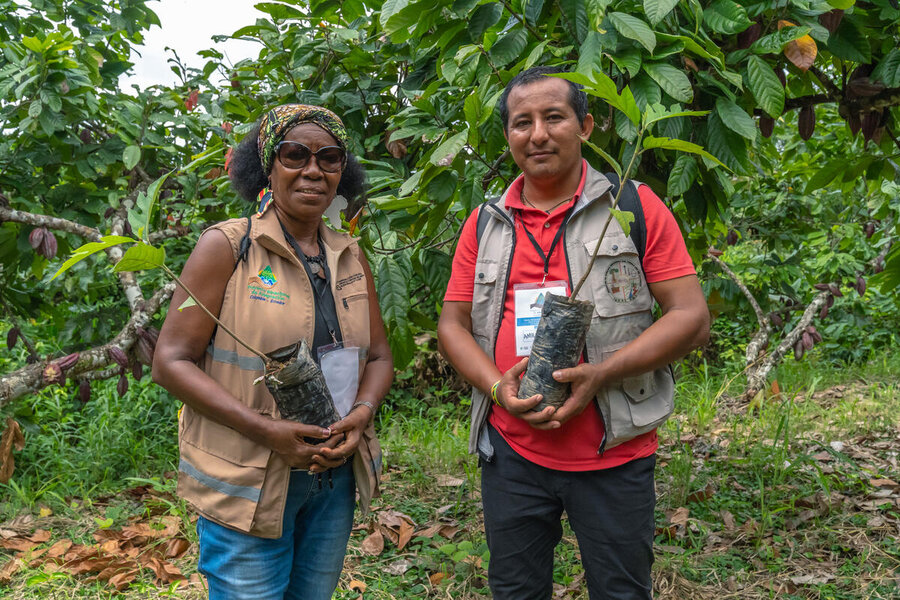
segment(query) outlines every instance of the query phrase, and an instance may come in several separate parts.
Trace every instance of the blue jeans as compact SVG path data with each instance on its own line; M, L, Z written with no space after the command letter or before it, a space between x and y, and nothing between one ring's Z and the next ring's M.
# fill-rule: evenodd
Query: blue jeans
M331 598L339 579L352 526L355 506L355 484L351 462L318 477L305 471L293 471L291 475L281 537L277 539L266 539L228 529L200 516L197 523L200 550L199 571L207 577L210 600L327 600Z

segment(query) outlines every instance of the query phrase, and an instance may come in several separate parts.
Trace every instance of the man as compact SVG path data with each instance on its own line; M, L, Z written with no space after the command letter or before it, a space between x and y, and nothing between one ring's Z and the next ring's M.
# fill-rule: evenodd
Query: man
M472 422L469 450L480 454L485 529L490 552L489 583L495 600L549 599L552 593L553 551L562 534L561 515L564 510L577 537L591 599L650 599L655 496L653 478L657 442L655 426L671 413L674 386L668 364L707 341L710 315L678 226L668 210L646 185L637 188L646 224L646 249L642 262L636 246L613 218L587 281L577 296L595 304L582 364L554 372L555 380L571 383L571 394L558 409L532 410L542 397L517 398L520 375L525 371L535 313L545 290L569 294L584 272L611 207L610 182L582 159L581 141L589 136L594 124L585 95L575 84L547 75L560 70L538 66L511 79L500 99L500 113L511 154L522 173L496 202L485 204L472 214L462 230L438 328L439 348L448 361L473 385ZM651 315L654 298L663 315L654 322Z

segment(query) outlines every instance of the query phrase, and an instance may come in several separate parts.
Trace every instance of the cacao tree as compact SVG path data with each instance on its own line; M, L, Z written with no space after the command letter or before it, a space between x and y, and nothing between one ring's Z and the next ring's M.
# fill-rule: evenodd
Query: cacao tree
M667 120L657 135L706 148L711 157L680 154L675 147L658 147L639 156L636 178L647 183L672 206L698 262L718 236L744 182L765 174L773 153L802 152L823 133L822 118L840 119L848 144L832 146L815 170L790 175L794 191L834 190L857 177L871 189L888 190L896 178L894 117L900 97L899 10L890 2L795 2L544 0L371 0L262 2L256 6L265 16L232 34L259 44L259 56L232 64L212 49L197 68L174 62L182 83L128 94L118 88L118 76L129 68L129 50L156 19L142 0L67 2L61 0L1 1L6 17L0 30L0 116L9 134L0 144L2 302L13 323L28 317L55 323L54 357L108 347L111 340L128 355L157 305L149 301L168 290L158 275L114 275L95 260L83 261L62 279L49 282L50 273L73 248L106 235L135 234L128 216L158 182L159 209L151 215L158 242L163 240L176 272L202 225L250 210L234 197L224 173L228 150L269 105L286 102L325 104L343 117L353 138L351 149L366 164L370 187L366 204L346 208L344 225L359 235L372 263L396 361L401 367L414 355L416 333L433 330L458 229L474 207L509 183L518 171L508 154L496 106L502 88L517 72L536 64L561 64L586 77L603 72L620 91L627 86L641 112L654 104L697 113ZM605 167L599 150L626 165L635 153L636 127L626 114L596 98L591 107L598 124L584 153L596 168ZM88 363L80 358L67 377L116 376L122 368L109 359ZM900 282L900 258L895 250L884 255L880 286ZM33 374L25 387L0 386L0 403L45 384ZM897 222L873 217L885 237ZM107 257L113 264L120 258L111 247ZM772 176L772 191L786 182ZM860 160L844 160L852 147ZM33 356L41 368L53 361ZM813 272L803 277L826 282Z

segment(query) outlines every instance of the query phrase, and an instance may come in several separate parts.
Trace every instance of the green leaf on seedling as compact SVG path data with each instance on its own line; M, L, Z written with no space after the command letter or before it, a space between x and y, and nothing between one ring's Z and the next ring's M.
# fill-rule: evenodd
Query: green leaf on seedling
M74 250L68 259L61 266L51 279L52 280L79 262L91 255L99 251L124 243L133 243L137 241L132 238L123 236L103 236L100 242L92 242L85 244Z
M644 139L643 146L644 149L658 148L663 149L668 149L697 154L704 157L729 170L731 170L717 158L696 144L682 140L663 137L658 137L648 136Z
M107 529L112 526L114 522L113 518L101 519L97 517L94 517L95 522L100 529Z
M189 297L176 309L180 312L187 308L198 305L197 304L196 302L193 298Z
M618 162L613 157L593 143L584 138L583 142L610 165L616 173L621 179L622 169Z
M140 242L127 250L120 261L114 267L114 272L128 272L154 269L163 266L165 261L165 251L163 247L157 248Z
M630 235L630 230L631 224L635 219L633 212L611 208L610 210L623 230L626 236Z

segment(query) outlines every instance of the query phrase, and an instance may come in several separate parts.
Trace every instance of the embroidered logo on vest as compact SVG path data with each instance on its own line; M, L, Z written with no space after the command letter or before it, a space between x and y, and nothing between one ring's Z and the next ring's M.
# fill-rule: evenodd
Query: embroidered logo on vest
M620 303L626 303L634 301L643 284L640 268L628 261L623 260L613 261L607 269L605 276L605 282L607 290L615 302Z
M259 278L262 283L268 287L272 287L277 283L277 279L271 269L271 265L268 265L258 273Z

